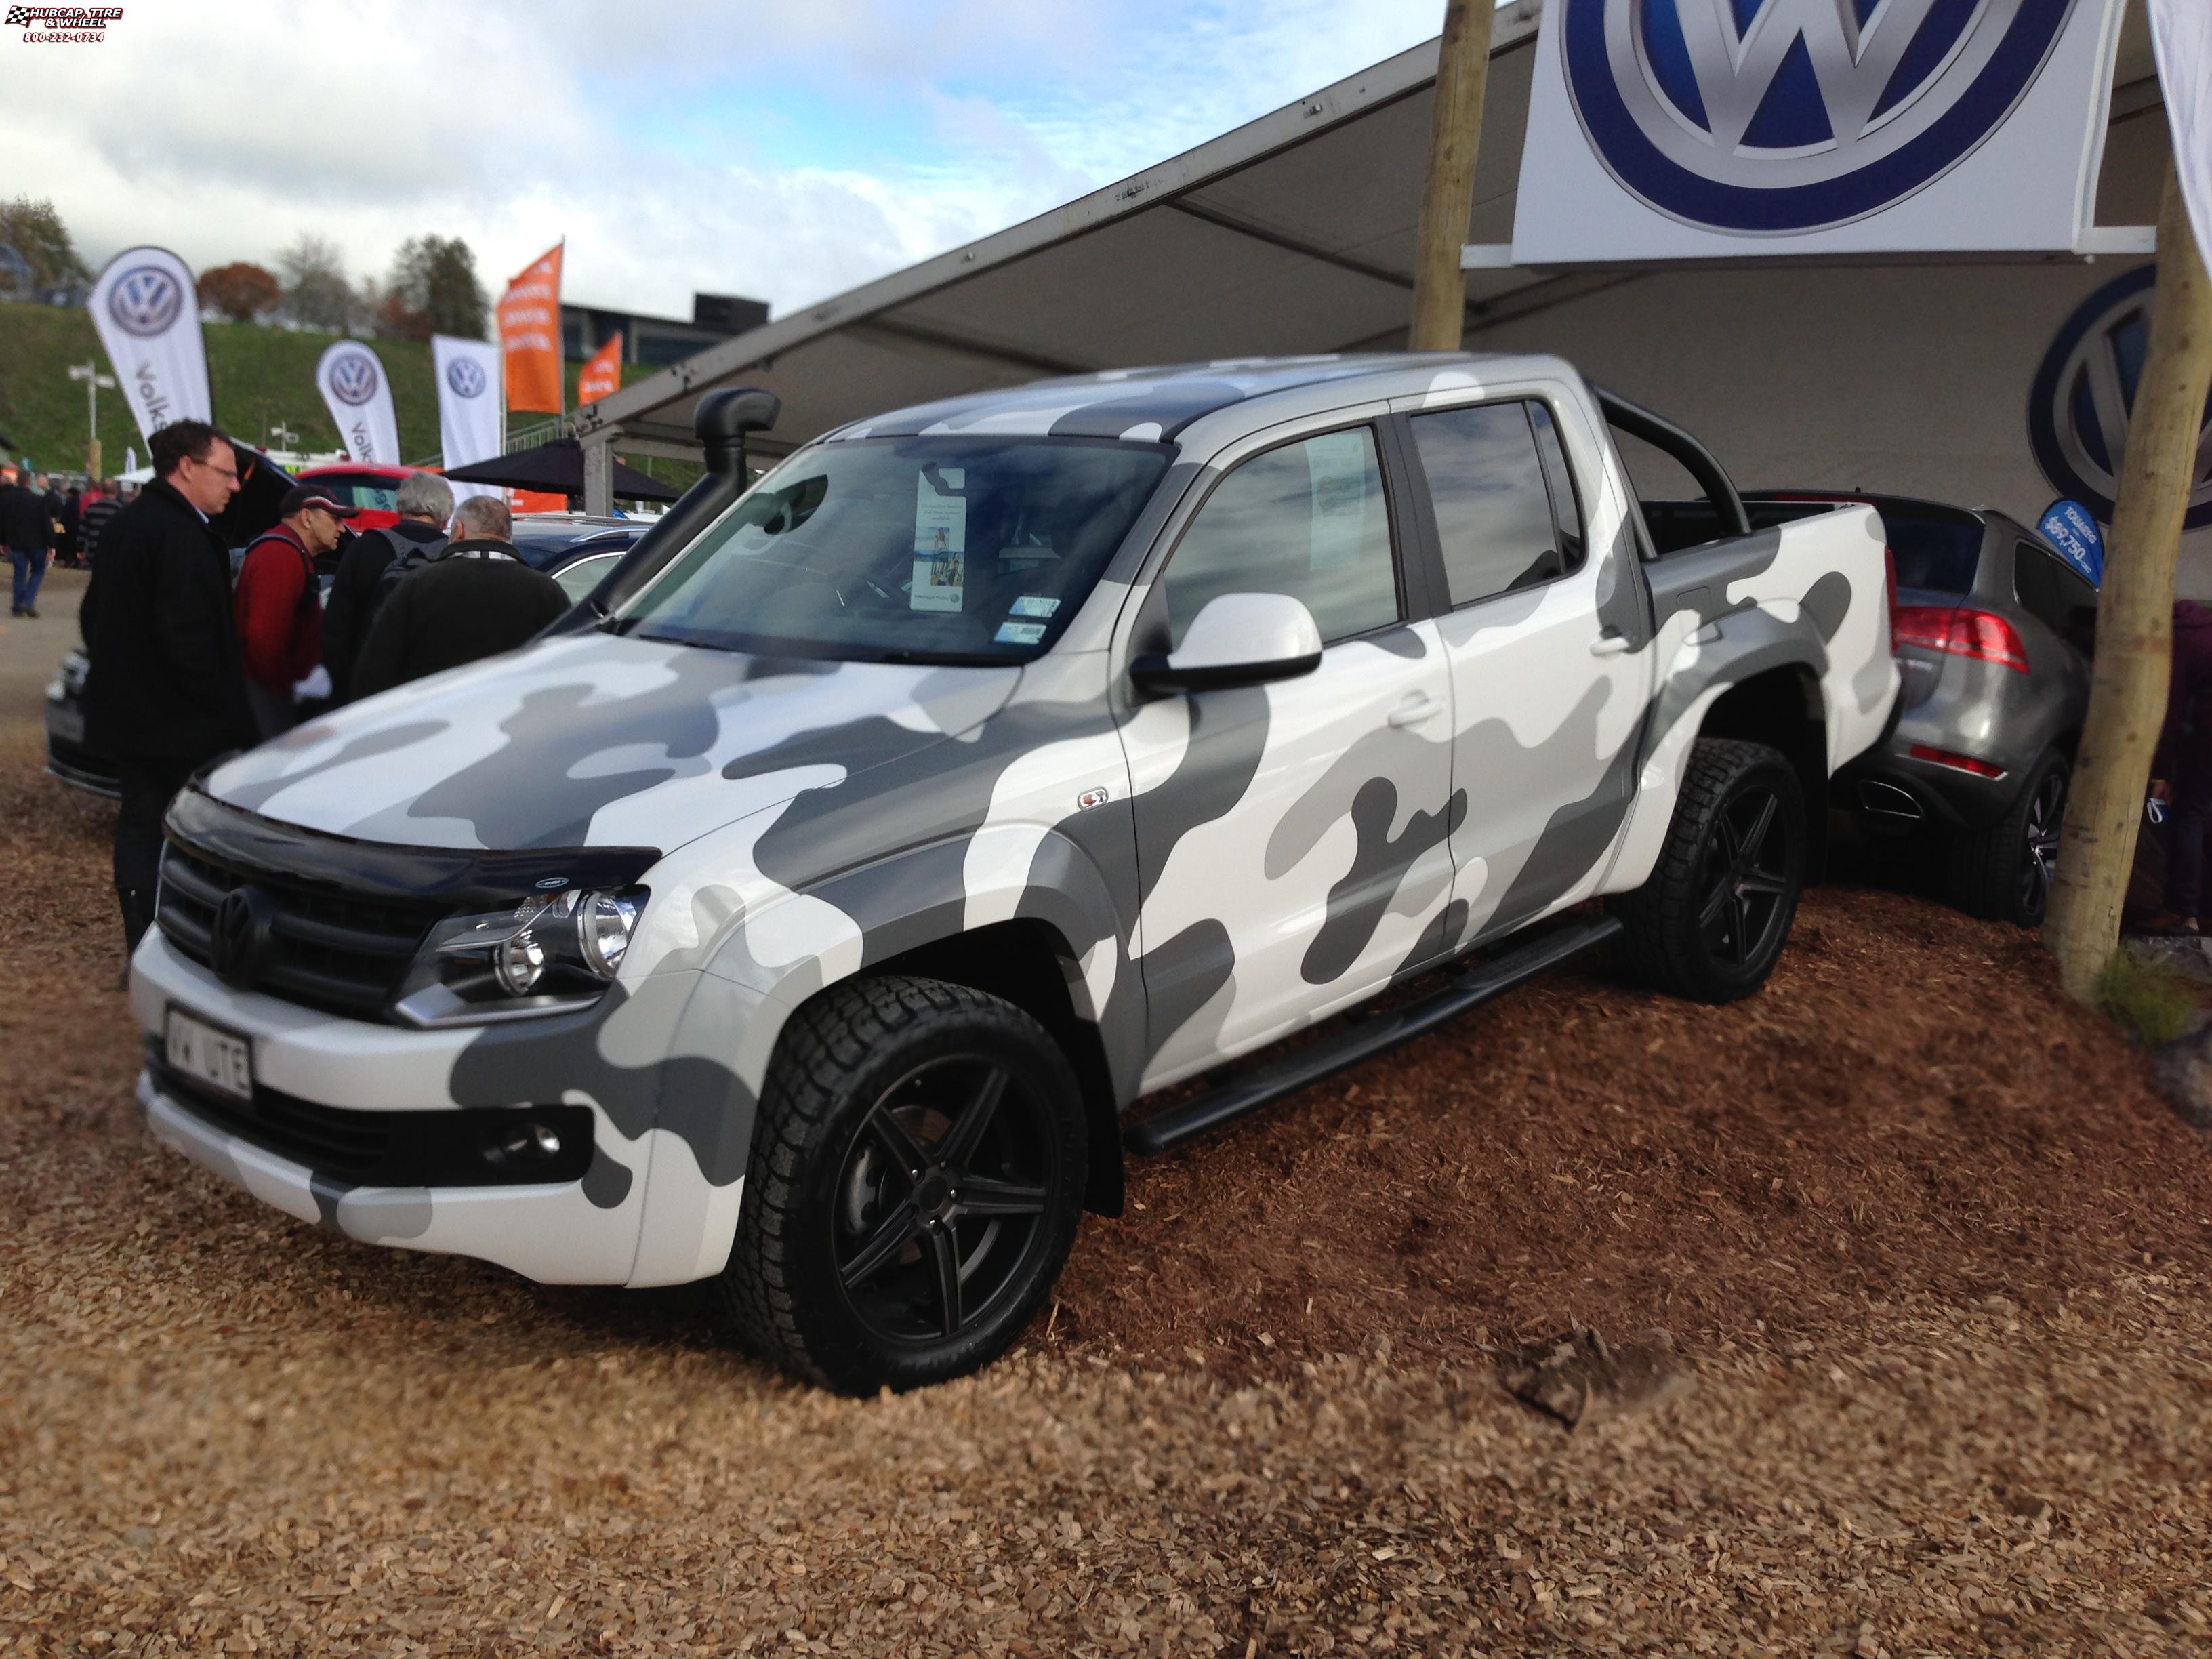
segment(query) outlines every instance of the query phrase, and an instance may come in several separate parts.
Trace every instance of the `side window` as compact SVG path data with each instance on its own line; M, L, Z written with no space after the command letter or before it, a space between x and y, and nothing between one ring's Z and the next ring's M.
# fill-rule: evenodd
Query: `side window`
M2093 586L2051 554L2032 542L2016 543L2014 561L2014 592L2019 603L2033 617L2086 653L2092 650L2098 594Z
M1415 416L1410 422L1433 506L1451 604L1457 607L1558 578L1579 568L1583 556L1579 518L1556 429L1542 406L1512 401ZM1558 514L1540 441L1549 443L1563 485Z
M1179 647L1192 621L1208 601L1221 594L1239 592L1282 592L1301 599L1312 613L1325 642L1333 642L1394 623L1400 617L1390 529L1374 433L1363 427L1322 434L1263 453L1239 465L1218 484L1179 542L1163 577L1173 648Z

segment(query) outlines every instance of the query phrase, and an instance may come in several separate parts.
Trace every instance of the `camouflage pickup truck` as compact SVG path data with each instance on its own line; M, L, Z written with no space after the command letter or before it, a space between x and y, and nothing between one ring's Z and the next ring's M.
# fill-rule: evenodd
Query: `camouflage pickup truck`
M1753 534L1726 473L1694 440L1548 356L1451 355L1244 361L1060 380L905 410L828 433L741 489L744 436L775 419L769 393L718 391L697 411L710 472L554 632L520 652L396 689L212 768L173 805L158 914L131 971L148 1056L139 1095L157 1135L283 1211L364 1241L487 1258L538 1280L648 1285L699 1280L736 1338L794 1372L847 1391L927 1383L981 1366L1018 1336L1050 1291L1085 1207L1119 1209L1125 1153L1169 1147L1452 1017L1544 968L1602 944L1644 982L1713 1002L1754 992L1774 964L1821 842L1830 775L1882 734L1896 694L1881 519L1847 503ZM1700 504L1639 502L1614 434L1662 450L1697 481ZM1371 1018L1330 1018L1416 979Z

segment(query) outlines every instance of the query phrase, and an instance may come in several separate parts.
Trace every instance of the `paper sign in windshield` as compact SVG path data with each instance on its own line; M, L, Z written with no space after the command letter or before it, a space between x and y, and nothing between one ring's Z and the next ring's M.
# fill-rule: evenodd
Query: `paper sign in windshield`
M1010 608L1010 615L1019 617L1052 617L1060 605L1057 598L1048 596L1022 595L1015 599Z
M963 495L943 493L943 489L959 491L964 485L964 468L932 468L918 477L915 527L913 574L909 592L910 610L929 611L960 611L963 604L967 502Z
M1046 623L1008 621L1001 623L994 637L997 642L1028 645L1041 642L1047 630Z

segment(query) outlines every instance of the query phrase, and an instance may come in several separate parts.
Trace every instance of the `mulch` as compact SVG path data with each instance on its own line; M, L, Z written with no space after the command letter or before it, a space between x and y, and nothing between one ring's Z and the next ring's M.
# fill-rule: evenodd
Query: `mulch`
M9 950L0 970L0 1656L129 1653L2203 1653L2212 1641L2212 1367L2203 1313L2212 1276L2212 1158L2148 1089L2141 1054L2059 994L2033 940L1897 894L1836 890L1814 895L1775 982L1735 1009L1686 1007L1594 975L1559 975L1178 1154L1133 1165L1127 1214L1087 1220L1057 1300L1010 1358L976 1379L895 1400L832 1400L712 1346L691 1295L538 1288L483 1264L370 1249L295 1224L147 1142L128 1094L137 1052L120 994L104 808L38 775L34 732L0 730ZM1532 1354L1571 1328L1622 1334L1664 1327L1692 1384L1670 1403L1570 1431L1507 1398L1490 1350Z

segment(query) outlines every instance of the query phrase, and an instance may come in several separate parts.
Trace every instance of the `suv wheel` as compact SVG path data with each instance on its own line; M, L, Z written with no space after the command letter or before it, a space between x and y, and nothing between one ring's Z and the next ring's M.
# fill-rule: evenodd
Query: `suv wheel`
M1803 882L1808 846L1802 793L1795 771L1781 753L1767 745L1740 740L1698 739L1692 749L1673 820L1652 876L1642 888L1611 901L1611 908L1626 927L1623 955L1634 975L1654 987L1692 1000L1722 1004L1749 995L1765 981L1787 939Z
M1004 1351L1029 1323L1059 1273L1072 1244L1085 1188L1088 1134L1079 1087L1066 1060L1042 1025L1013 1005L963 987L916 977L890 976L848 982L825 992L794 1015L780 1043L763 1091L733 1251L709 1298L721 1322L746 1348L798 1375L849 1394L924 1385L976 1370Z
M2014 803L1993 826L1953 840L1947 860L1947 889L1952 902L1969 914L2030 927L2040 926L2047 908L2070 774L2065 757L2056 749L2045 750L2033 767Z

